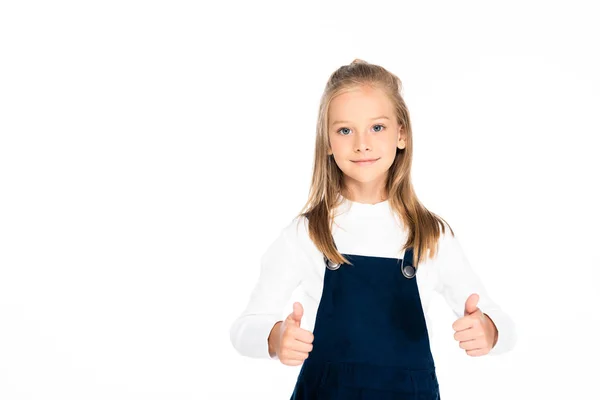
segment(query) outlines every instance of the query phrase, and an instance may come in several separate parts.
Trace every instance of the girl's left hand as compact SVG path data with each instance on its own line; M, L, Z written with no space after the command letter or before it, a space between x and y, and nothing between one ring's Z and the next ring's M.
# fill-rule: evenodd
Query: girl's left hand
M464 349L469 356L481 356L487 354L496 344L498 337L497 329L492 320L477 307L479 296L478 294L472 294L467 300L465 304L465 316L456 320L452 326L455 331L454 339L458 341L460 348Z

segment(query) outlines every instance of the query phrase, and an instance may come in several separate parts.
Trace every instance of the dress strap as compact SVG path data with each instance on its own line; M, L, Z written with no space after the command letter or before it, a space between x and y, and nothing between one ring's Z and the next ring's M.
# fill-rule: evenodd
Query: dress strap
M405 251L402 261L401 270L404 276L409 279L414 277L416 273L416 269L414 266L414 260L413 247L408 247Z

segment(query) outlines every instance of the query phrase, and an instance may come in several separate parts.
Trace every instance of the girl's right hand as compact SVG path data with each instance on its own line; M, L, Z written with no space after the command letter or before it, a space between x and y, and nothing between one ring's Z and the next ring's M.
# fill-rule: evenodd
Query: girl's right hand
M314 338L313 333L300 327L301 319L303 315L303 306L296 301L293 306L293 312L279 325L279 334L275 333L278 338L277 342L274 347L276 353L278 358L284 365L295 366L301 365L306 358L308 358L308 353L312 351Z

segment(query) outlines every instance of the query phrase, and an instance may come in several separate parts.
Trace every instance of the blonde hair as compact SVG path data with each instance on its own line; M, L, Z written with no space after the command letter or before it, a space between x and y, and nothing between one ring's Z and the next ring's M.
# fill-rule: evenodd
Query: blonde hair
M414 191L410 177L413 151L411 123L408 109L401 94L402 82L398 77L382 67L356 58L352 63L341 67L330 75L320 101L317 125L313 173L309 196L307 202L297 217L305 217L308 221L309 236L319 250L334 263L351 263L335 249L332 233L333 213L336 207L340 205L343 199L339 196L343 188L343 174L333 159L328 156L329 143L328 128L328 113L330 104L333 98L347 90L364 85L380 89L388 96L394 107L398 124L402 127L406 135L406 147L402 150L397 148L395 158L388 172L386 183L386 191L391 209L397 214L408 229L409 234L403 250L413 246L415 269L423 258L422 255L429 250L429 257L433 258L437 251L437 242L441 232L445 232L445 223L454 236L454 233L445 220L425 208L419 201Z

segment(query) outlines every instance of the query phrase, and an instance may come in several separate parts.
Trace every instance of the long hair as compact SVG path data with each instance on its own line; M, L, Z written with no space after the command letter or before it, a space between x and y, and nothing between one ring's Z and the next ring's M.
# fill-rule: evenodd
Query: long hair
M351 264L335 248L332 233L332 227L335 209L342 203L343 174L332 157L327 156L330 146L328 132L328 113L330 104L333 98L350 89L364 85L381 89L388 97L394 106L397 121L406 134L406 147L401 150L396 147L396 156L388 172L386 187L390 207L407 227L409 234L403 249L414 247L414 265L416 269L426 251L429 251L429 257L433 258L437 251L437 242L441 232L445 232L445 223L454 236L454 233L446 221L424 207L419 201L414 191L411 181L411 169L413 149L411 123L408 109L401 94L402 82L397 76L380 66L356 58L351 64L340 67L330 75L320 101L316 133L313 173L308 200L297 217L305 217L308 221L309 236L318 249L332 262Z

